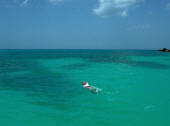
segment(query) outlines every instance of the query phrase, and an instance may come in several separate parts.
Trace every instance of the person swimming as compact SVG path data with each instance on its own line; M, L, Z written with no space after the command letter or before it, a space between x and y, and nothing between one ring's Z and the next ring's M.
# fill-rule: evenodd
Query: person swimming
M86 88L90 90L90 91L94 89L87 83L89 82L82 82L83 89L84 88Z
M86 88L93 93L95 93L95 94L99 92L100 91L102 90L95 87L89 85L88 82L82 82L83 89L84 88Z

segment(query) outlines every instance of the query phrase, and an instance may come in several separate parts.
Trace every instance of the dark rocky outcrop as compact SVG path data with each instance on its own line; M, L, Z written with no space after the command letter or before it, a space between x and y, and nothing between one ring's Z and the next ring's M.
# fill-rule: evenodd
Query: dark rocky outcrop
M157 51L166 52L170 52L170 50L166 49L168 48L164 48L160 50Z

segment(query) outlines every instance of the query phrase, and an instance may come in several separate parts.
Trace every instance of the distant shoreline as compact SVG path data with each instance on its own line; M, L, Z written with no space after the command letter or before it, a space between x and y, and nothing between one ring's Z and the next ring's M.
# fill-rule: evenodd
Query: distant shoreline
M157 51L164 52L170 52L170 49L164 48L160 50Z

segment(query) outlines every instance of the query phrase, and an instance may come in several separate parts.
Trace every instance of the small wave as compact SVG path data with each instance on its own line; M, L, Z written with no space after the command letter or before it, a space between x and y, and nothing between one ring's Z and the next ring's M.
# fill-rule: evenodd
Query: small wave
M91 92L95 94L96 94L102 91L103 90L94 86L92 86L93 90Z
M147 111L153 111L155 109L155 105L148 105L144 107L144 110Z

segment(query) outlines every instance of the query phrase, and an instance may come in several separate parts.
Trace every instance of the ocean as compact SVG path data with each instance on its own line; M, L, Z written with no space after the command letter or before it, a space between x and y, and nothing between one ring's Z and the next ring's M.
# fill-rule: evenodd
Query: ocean
M170 53L164 53L153 50L0 50L0 124L3 126L80 126L170 126ZM103 90L97 94L93 94L89 90L82 88L81 83L86 80L91 85Z

